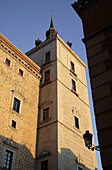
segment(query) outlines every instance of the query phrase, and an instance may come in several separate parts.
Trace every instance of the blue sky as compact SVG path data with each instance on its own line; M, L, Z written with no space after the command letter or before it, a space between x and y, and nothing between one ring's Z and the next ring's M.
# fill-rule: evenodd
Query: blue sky
M0 3L0 32L5 36L24 53L31 49L31 48L35 47L35 40L39 38L43 41L44 41L46 37L45 36L46 30L48 30L50 25L51 14L51 10L53 10L53 14L52 12L54 22L54 26L58 33L62 38L63 40L67 42L68 40L73 43L72 44L72 48L83 61L87 64L86 54L85 47L82 41L80 40L84 37L83 33L83 29L81 20L77 14L75 12L71 6L71 3L74 3L75 0L22 0L1 0ZM95 142L96 146L98 144L97 141L96 131L94 119L94 113L92 100L91 96L91 92L89 79L88 72L88 68L86 68L88 86L89 90L89 96L91 108L91 111L93 127ZM98 169L101 170L101 166L99 153L97 151Z

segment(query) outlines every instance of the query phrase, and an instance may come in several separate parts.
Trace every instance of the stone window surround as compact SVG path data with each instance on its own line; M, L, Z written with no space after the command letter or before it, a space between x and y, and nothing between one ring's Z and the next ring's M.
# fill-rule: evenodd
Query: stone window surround
M72 110L73 124L73 128L79 132L81 132L81 116L78 109L77 108L73 106ZM75 119L73 118L77 117L79 120L79 129L75 127Z
M40 107L40 124L44 123L50 120L51 120L52 116L51 114L52 112L51 107L52 101L50 99L46 99L46 101L41 104ZM43 110L49 107L49 119L47 120L43 120Z
M72 77L71 82L71 87L72 85L71 90L77 97L79 97L79 94L77 92L77 84L76 79L75 81ZM73 88L73 82L75 82L75 86L76 90L74 89Z
M49 107L47 107L43 109L43 121L45 121L49 119ZM48 115L46 116L46 115ZM48 116L48 117L47 117Z
M11 68L12 64L12 63L9 56L8 57L6 56L4 61L5 65L9 68ZM10 61L10 65L7 65L6 60L7 59Z
M49 49L49 51L45 53L44 58L44 63L45 63L51 60L51 51ZM50 56L49 60L46 60L47 54L50 54Z
M15 119L11 118L10 121L10 127L14 129L15 130L17 130L18 126L18 123ZM12 121L13 119L16 123L16 128L12 127Z
M71 71L75 72L75 64L71 61L70 60L71 67Z
M21 115L22 111L22 108L23 100L25 100L25 99L20 93L18 90L12 90L12 99L11 108L12 112L16 113L17 115ZM13 107L14 97L18 99L19 101L20 99L20 104L19 113L14 110L13 111Z
M72 91L73 89L76 93L77 90L77 87L76 80L72 79Z
M1 167L3 168L4 164L4 161L6 149L12 152L13 152L12 164L11 165L11 170L14 170L15 162L17 149L15 148L12 147L14 146L10 146L6 144L4 144L4 147L2 155Z
M76 116L74 116L74 122L75 128L80 129L80 127L79 118Z
M45 71L44 72L44 83L45 83L49 82L51 77L50 76L50 69L49 69ZM49 71L48 77L49 75L49 80L46 81L47 75L46 77L46 73L48 73Z
M18 68L18 74L22 77L24 78L24 70L22 68ZM23 75L20 74L20 70L23 71Z
M47 160L48 160L48 170L50 170L50 165L51 159L50 161L51 157L51 153L47 150L44 148L42 152L37 156L38 165L38 169L40 170L41 168L41 162Z

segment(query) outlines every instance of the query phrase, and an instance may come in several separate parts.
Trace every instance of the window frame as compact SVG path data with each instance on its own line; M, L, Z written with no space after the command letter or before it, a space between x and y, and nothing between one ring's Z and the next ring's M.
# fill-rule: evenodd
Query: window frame
M13 92L12 101L11 108L12 112L16 113L17 115L21 115L22 109L22 104L24 99L21 95L20 97L20 94L16 93L18 92L12 91ZM20 100L20 105L19 112L15 112L17 111L13 110L13 106L14 98L18 98L16 99Z
M19 68L18 73L21 77L24 77L24 71L21 68ZM20 73L20 72L22 72ZM21 74L22 73L22 74Z
M20 110L21 100L20 100L16 97L14 95L13 102L13 107L12 108L15 112L20 113ZM18 104L17 106L15 105ZM18 102L20 103L17 103Z
M75 65L71 60L71 71L75 72Z
M49 120L50 116L49 118L50 114L50 109L51 108L47 107L43 109L43 121L45 121ZM48 109L48 114L47 112L48 115L47 119L45 115L45 110Z
M10 124L11 128L18 130L17 129L17 121L13 119L11 119L11 123ZM16 122L16 127L13 127L12 125L12 121Z
M76 92L76 88L77 90L76 85L76 81L72 79L72 90Z
M49 50L46 54L45 52L45 62L47 62L51 60L51 54L50 56L51 52ZM48 59L46 58L49 57ZM47 57L47 55L48 55L48 56Z
M8 150L13 153L12 162L11 161L11 166L10 170L14 170L15 169L15 165L16 153L16 149L13 148L5 144L4 147L2 155L1 167L4 169L4 163L6 150Z
M75 128L80 129L79 122L79 118L76 116L74 116L74 122ZM77 121L77 122L76 123L76 121Z
M6 57L5 60L5 64L9 67L11 67L11 60L10 59ZM9 65L8 62L6 60L10 61L9 62Z
M44 73L44 83L46 83L50 81L50 68L48 71L47 69ZM49 78L48 77L46 81L46 73L49 72L49 76L48 74Z
M44 170L42 167L42 162L48 161L47 162L47 169L46 168L45 166L45 170L48 170L49 170L49 163L48 159L44 159L46 160L43 160L40 162L41 170Z

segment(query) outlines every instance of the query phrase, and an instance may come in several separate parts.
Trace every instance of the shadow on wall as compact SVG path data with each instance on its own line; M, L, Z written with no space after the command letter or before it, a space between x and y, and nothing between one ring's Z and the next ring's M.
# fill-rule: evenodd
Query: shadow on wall
M21 145L17 143L11 139L9 139L1 135L0 136L0 170L3 169L4 164L5 162L8 166L8 162L7 161L11 159L11 165L9 165L13 170L15 167L15 170L34 170L35 168L35 157L34 159L30 151L26 146L27 145Z
M65 148L61 148L61 153L58 152L58 167L61 167L58 169L65 170L92 170L90 169L84 165L83 160L80 155L80 153L77 157L70 149ZM98 170L96 167L95 170Z

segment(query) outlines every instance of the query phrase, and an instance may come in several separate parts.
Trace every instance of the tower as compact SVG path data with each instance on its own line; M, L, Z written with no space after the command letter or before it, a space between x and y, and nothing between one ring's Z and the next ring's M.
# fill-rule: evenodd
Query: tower
M66 43L58 34L53 25L53 18L51 18L50 28L46 33L46 39L44 42L40 42L40 40L36 40L37 44L34 48L27 52L26 55L41 67L41 71L42 77L40 85L40 90L39 113L38 122L37 145L37 156L36 154L37 168L39 170L49 170L71 170L76 169L80 170L87 169L93 169L97 168L96 158L95 153L87 149L84 145L83 136L84 132L88 129L92 132L92 126L91 122L90 109L88 97L88 91L87 87L85 69L86 65L77 55L71 48L71 42Z

